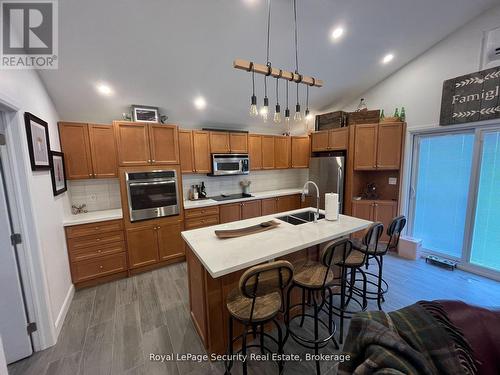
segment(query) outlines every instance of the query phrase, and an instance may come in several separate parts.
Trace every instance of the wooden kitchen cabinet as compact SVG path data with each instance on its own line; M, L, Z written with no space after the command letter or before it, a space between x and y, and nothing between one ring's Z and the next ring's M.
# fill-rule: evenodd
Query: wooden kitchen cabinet
M248 134L248 149L250 166L250 170L261 170L263 166L262 163L262 136L253 134Z
M65 173L67 179L87 179L93 177L93 172L90 147L90 143L87 124L75 123L65 123L61 122L58 124L61 149L65 157Z
M295 136L291 136L291 168L309 168L310 150L310 141L308 136L303 137Z
M240 220L241 218L241 214L240 210L241 206L241 203L234 203L230 204L225 204L220 206L219 209L220 214L219 215L219 222L222 224Z
M286 196L276 197L276 209L278 213L281 212L293 210L298 209L301 207L300 199L300 195L290 195Z
M261 205L261 200L254 200L252 201L246 201L241 203L241 220L262 216Z
M277 213L277 198L267 198L261 200L261 212L263 216L265 215L269 215Z
M356 125L355 129L354 170L396 170L400 168L402 143L403 139L403 123L383 123L381 124L368 124Z
M262 135L262 169L275 169L275 145L274 136L266 136Z
M352 216L375 222L380 221L384 226L384 230L380 240L386 243L389 239L386 233L388 227L392 221L393 218L397 216L397 201L381 200L352 200ZM365 233L363 232L357 232L355 236L360 238Z
M403 131L403 127L401 123L381 123L378 128L377 161L377 169L396 170L400 168Z
M115 178L118 174L117 170L116 147L112 127L108 125L60 122L58 125L61 147L65 157L65 163L66 179Z
M168 223L141 225L127 229L127 238L129 265L130 269L138 268L155 264L161 261L165 261L184 256L184 245L179 233L182 231L182 222L176 223Z
M233 153L248 153L248 134L246 133L235 133L231 132L229 135L230 145L230 152Z
M210 139L209 132L205 131L193 131L192 134L193 138L194 160L194 171L197 173L210 173L211 169L210 148Z
M213 225L219 224L219 206L211 206L209 207L194 209L185 210L185 230L195 229Z
M230 153L230 140L229 133L221 131L221 132L214 131L210 131L210 147L211 153Z
M144 123L122 122L114 122L114 127L115 135L118 151L118 160L120 166L160 165L179 164L179 155L178 132L176 125L153 124Z
M180 129L178 133L179 139L179 147L180 161L181 173L195 173L194 163L193 140L193 136L192 131L188 130L182 130Z
M348 147L348 127L338 128L322 131L312 133L311 140L311 148L313 152L326 151L346 150Z
M275 147L274 145L275 151L275 169L285 169L290 168L291 164L291 160L290 156L291 150L291 146L290 137L286 136L274 136Z

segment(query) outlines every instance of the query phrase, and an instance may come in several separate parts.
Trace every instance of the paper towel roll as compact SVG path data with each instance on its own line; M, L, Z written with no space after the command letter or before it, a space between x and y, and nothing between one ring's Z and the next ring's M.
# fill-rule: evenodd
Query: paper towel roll
M337 220L338 218L339 206L339 195L336 193L326 193L325 196L325 216L326 220Z

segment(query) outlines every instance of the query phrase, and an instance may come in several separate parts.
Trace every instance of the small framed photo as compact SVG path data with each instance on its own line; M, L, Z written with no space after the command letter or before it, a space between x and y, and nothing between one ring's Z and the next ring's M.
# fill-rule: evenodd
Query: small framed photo
M60 152L52 151L50 152L51 160L51 175L53 191L54 196L57 196L67 191L67 185L65 176L64 159L64 154Z
M33 171L40 170L46 170L50 169L50 147L48 125L46 122L39 118L28 112L25 112L24 116L26 129L29 153L30 155L31 167Z
M152 122L159 123L160 121L159 111L158 107L145 106L141 105L132 105L132 118L134 122Z

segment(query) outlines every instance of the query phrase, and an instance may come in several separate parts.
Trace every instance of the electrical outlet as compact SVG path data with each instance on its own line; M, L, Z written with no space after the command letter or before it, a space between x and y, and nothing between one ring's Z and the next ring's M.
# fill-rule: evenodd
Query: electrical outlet
M391 185L396 185L397 183L397 178L395 177L389 177L388 184Z
M88 196L88 200L92 202L96 202L97 201L97 197L96 194L89 194Z

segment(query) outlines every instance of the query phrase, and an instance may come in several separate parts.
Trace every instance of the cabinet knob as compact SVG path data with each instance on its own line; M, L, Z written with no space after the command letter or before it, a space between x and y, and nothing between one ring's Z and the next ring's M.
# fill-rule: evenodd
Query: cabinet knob
M96 241L98 242L102 239L99 238L97 238Z
M96 252L100 253L103 251L101 250L99 250Z
M148 163L151 163L151 161L152 160L148 159Z
M95 227L95 230L99 230L99 227Z
M157 229L161 229L160 225L159 227L158 225Z
M103 269L103 266L101 265L98 267L101 269Z
M152 162L154 163L155 161L153 158Z
M89 177L92 177L92 175L93 174L89 173Z

